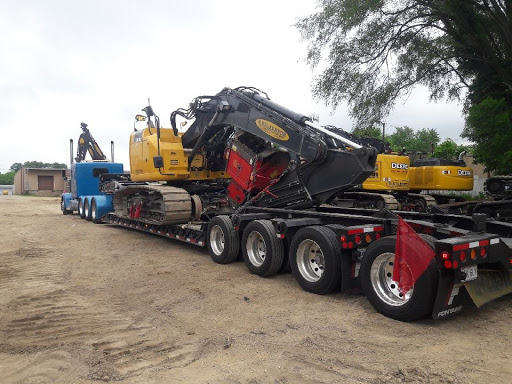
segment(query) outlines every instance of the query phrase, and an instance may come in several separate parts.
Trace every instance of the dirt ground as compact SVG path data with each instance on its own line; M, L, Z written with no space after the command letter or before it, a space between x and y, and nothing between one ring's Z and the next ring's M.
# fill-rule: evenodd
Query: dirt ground
M109 225L95 225L76 216L62 216L57 198L0 196L0 383L93 383L114 381L124 383L489 383L503 383L512 381L512 294L479 308L467 307L459 316L439 321L427 320L406 324L389 319L377 313L362 295L335 294L318 296L302 291L291 274L265 279L250 274L243 262L223 266L213 263L204 249L174 241Z

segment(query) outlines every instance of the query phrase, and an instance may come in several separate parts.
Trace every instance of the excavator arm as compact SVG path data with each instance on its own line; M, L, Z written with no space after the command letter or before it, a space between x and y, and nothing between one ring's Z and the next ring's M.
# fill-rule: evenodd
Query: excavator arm
M87 127L87 124L81 122L82 133L79 138L78 142L77 151L77 155L75 158L75 162L80 162L84 161L88 152L92 160L105 160L106 158L99 146L91 134Z
M242 169L244 165L253 167L264 155L277 150L286 151L289 155L285 170L259 193L250 200L239 199L241 203L272 207L284 207L305 208L324 203L333 197L336 193L361 183L373 172L377 153L373 147L364 147L325 128L315 125L304 115L292 111L272 101L262 92L254 88L242 87L234 89L226 88L214 96L202 96L194 99L187 110L180 109L171 113L171 123L176 135L176 115L196 120L182 137L183 147L191 149L189 164L202 148L220 137L230 137L231 143L222 147L230 152L244 153L236 162L228 162L227 170L232 176L244 173ZM327 144L327 137L341 141L351 149L333 148ZM251 183L240 176L238 193L247 192ZM284 158L273 153L272 160ZM254 173L247 173L246 178L255 177Z

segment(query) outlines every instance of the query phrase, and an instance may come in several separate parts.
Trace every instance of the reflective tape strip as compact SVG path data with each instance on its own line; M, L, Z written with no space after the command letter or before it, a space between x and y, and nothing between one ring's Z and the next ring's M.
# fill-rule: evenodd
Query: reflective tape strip
M377 227L366 227L354 229L352 229L348 231L348 235L350 235L362 233L366 233L378 231L381 231L385 228L381 226Z

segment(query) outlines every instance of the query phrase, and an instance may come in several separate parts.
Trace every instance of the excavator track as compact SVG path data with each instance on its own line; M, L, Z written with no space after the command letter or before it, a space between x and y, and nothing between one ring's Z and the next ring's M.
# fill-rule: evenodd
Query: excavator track
M183 224L188 222L192 219L193 213L193 205L191 196L186 190L179 188L165 185L136 184L125 186L114 194L114 210L117 215L124 218L134 218L146 223L151 224L165 225L172 224Z
M426 194L407 193L406 197L403 201L399 199L400 203L402 206L402 210L413 211L425 212L429 211L432 207L438 205L434 197Z
M343 199L354 199L357 207L362 208L373 208L380 209L385 208L391 210L400 210L400 203L395 197L390 194L383 194L367 192L343 192Z

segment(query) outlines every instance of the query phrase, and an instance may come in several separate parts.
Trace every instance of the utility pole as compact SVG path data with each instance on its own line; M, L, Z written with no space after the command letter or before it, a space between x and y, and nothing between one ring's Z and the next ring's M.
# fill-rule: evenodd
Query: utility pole
M385 141L385 125L386 125L383 121L382 126L382 140Z

